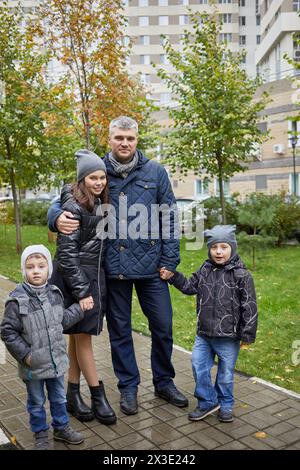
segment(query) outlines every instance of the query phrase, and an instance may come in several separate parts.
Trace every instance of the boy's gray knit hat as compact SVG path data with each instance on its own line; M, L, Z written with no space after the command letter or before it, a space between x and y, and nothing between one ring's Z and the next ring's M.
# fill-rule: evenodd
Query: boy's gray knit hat
M218 243L228 243L231 247L231 258L236 254L237 248L237 242L235 234L236 229L236 225L217 225L210 229L204 230L204 234L207 239L207 244L209 251L210 255L210 249L213 244Z
M43 245L31 245L24 249L24 250L21 256L21 268L24 279L26 280L26 274L25 267L26 261L28 257L34 254L39 254L43 255L46 259L48 264L48 280L51 276L53 271L53 267L52 262L50 251Z
M93 152L87 149L80 149L74 154L77 158L77 181L81 180L90 174L96 171L101 170L107 172L105 164L99 156Z

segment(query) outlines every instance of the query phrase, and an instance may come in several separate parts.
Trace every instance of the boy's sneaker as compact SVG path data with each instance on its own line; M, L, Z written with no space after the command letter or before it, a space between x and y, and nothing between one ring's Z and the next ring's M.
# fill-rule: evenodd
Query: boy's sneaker
M53 435L54 439L54 440L76 445L82 443L84 440L83 434L74 430L70 425L71 424L69 424L62 429L54 429Z
M218 414L218 418L220 422L223 422L228 423L233 422L234 419L232 415L232 410L228 409L220 409L219 413Z
M192 421L198 421L204 419L204 418L218 410L220 407L220 405L218 403L208 408L203 409L198 407L196 407L194 411L190 412L188 415L188 419Z
M50 446L48 438L48 430L43 430L34 434L35 440L34 450L49 450L50 448Z

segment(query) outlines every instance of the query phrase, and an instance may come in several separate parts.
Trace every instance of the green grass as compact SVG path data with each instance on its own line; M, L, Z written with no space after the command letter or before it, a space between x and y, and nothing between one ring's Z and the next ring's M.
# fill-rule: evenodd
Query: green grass
M241 351L238 360L237 369L253 376L254 375L300 393L300 364L293 366L292 355L297 351L293 347L293 342L300 339L300 297L298 291L300 287L300 247L286 247L282 248L272 248L259 252L257 259L257 269L253 273L257 293L259 312L259 324L256 342L246 351ZM185 296L172 286L171 292L174 314L173 327L174 343L187 349L192 349L196 329L195 296ZM20 258L15 251L15 226L0 224L0 274L6 276L15 281L21 281L20 267ZM179 269L188 275L197 270L207 256L206 247L198 251L185 251L182 240L181 255L182 260ZM23 247L30 244L43 243L54 253L56 245L48 243L47 227L23 226ZM146 318L141 312L135 294L132 317L134 329L149 335L148 325ZM244 250L239 252L246 265L251 266L251 253Z

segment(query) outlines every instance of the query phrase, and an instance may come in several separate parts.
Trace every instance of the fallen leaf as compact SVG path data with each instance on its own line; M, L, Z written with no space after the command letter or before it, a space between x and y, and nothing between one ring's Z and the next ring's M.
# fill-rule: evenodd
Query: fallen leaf
M256 438L261 439L263 439L267 437L267 434L265 432L259 431L254 434Z
M11 443L16 446L17 442L16 436L11 436L10 439Z

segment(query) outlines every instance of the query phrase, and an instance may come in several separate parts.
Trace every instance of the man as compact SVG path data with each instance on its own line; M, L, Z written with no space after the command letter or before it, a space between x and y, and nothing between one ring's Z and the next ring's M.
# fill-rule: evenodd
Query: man
M175 373L171 360L173 343L172 334L172 307L167 283L160 279L158 270L162 267L174 272L179 262L179 240L175 238L173 217L171 221L169 238L163 237L162 216L160 220L156 238L146 237L137 238L124 235L125 229L132 220L130 216L119 216L120 207L124 208L124 201L129 214L133 205L141 204L147 208L147 223L149 227L155 225L151 209L152 205L163 205L170 207L176 203L167 173L163 166L146 158L137 148L138 125L132 118L121 116L110 123L109 143L112 150L103 158L107 169L111 202L115 209L117 222L116 235L113 239L108 239L107 246L105 267L107 278L108 295L106 316L111 345L113 367L118 380L118 385L121 395L120 407L123 413L130 415L138 412L137 391L140 380L134 349L131 324L132 294L134 285L143 312L148 319L152 342L151 361L155 394L176 406L183 407L188 405L188 399L177 390L173 382ZM67 234L77 228L78 222L74 221L71 213L62 213L58 202L49 209L49 226L51 230L57 230Z

